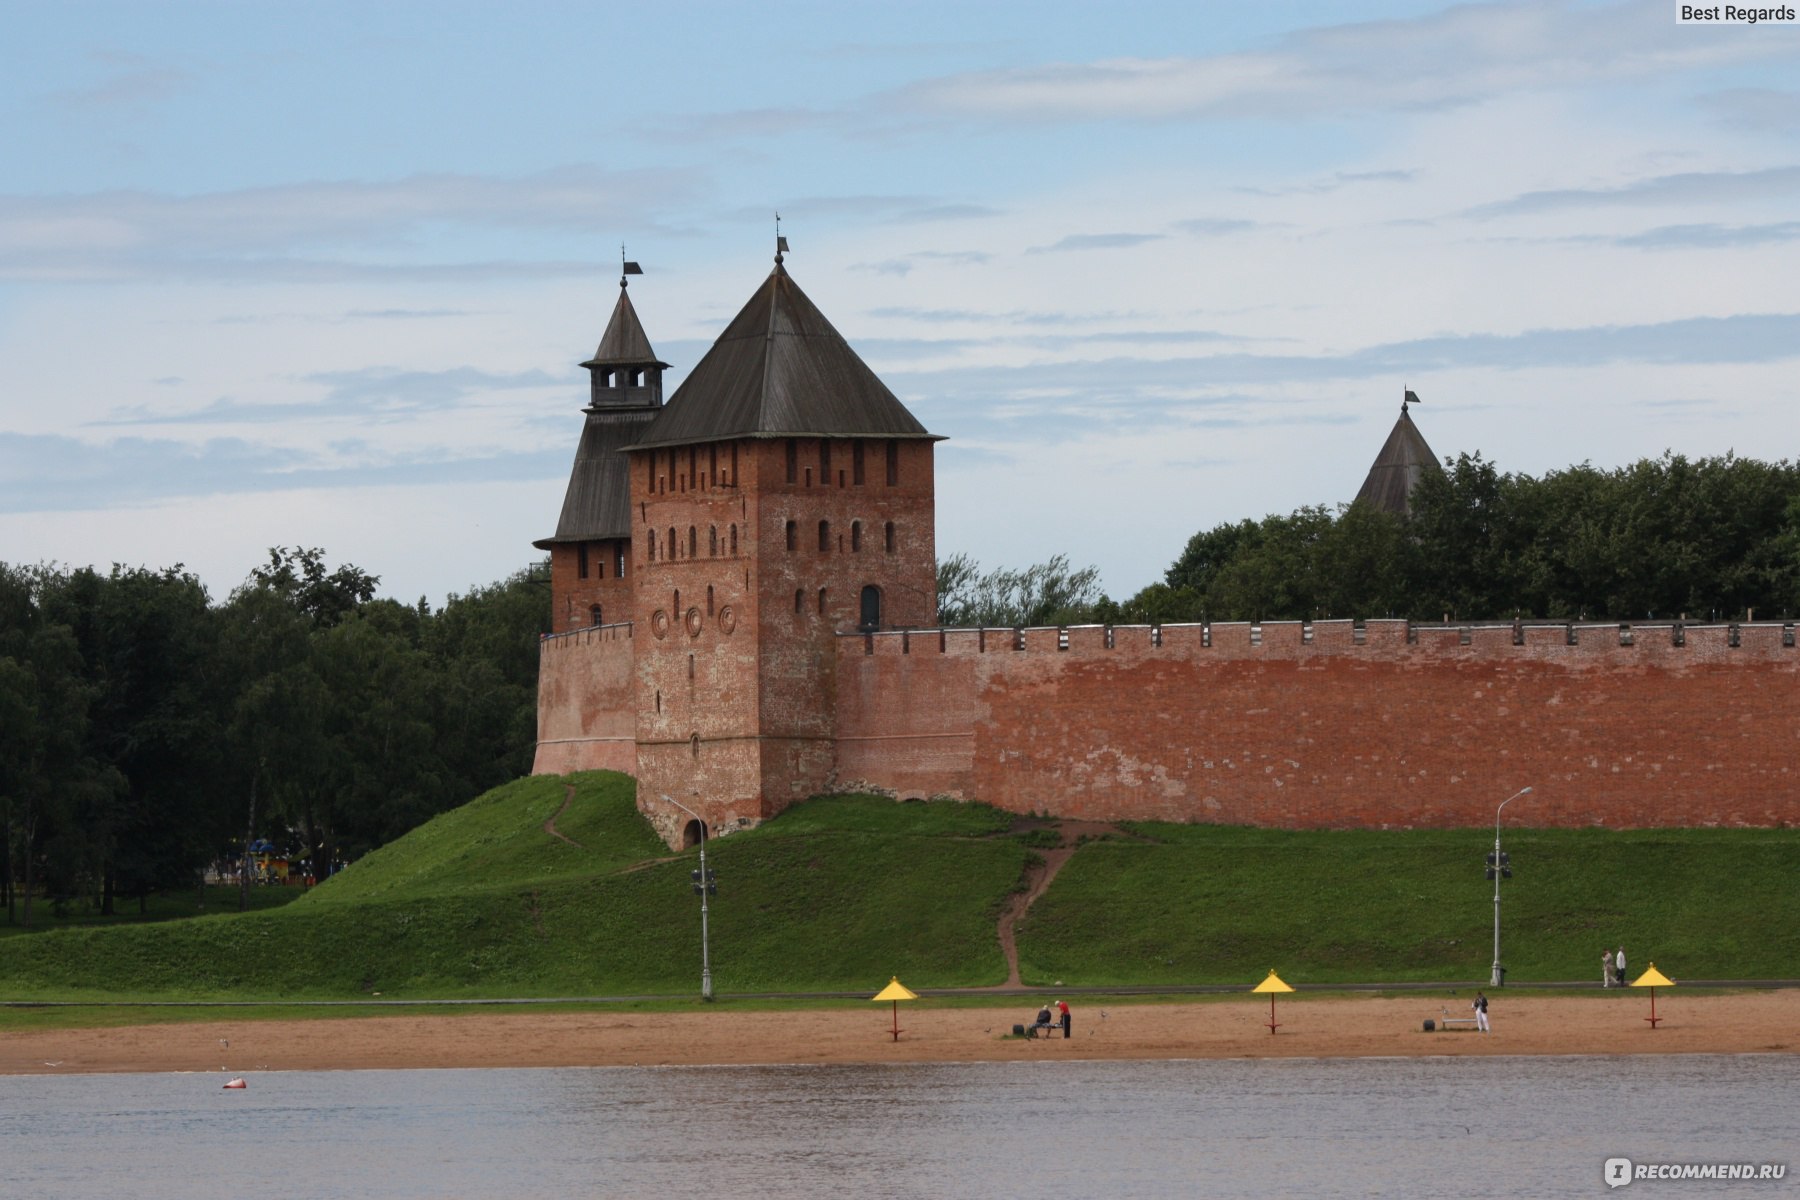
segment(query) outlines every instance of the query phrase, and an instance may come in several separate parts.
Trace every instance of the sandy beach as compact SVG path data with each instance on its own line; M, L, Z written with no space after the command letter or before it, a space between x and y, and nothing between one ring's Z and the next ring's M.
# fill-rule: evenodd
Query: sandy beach
M866 1010L541 1013L485 1010L448 1016L357 1017L306 1021L248 1019L0 1034L0 1073L220 1072L237 1073L301 1070L747 1064L1017 1061L1049 1058L1138 1059L1464 1055L1607 1055L1654 1053L1792 1053L1800 1048L1800 990L1692 997L1669 991L1657 997L1660 1028L1649 1027L1649 996L1637 990L1605 997L1494 997L1491 1033L1422 1030L1426 1018L1467 1015L1467 997L1282 997L1277 1004L1278 1031L1270 1034L1267 1001L1247 994L1241 1002L1073 1006L1073 1038L1010 1039L1012 1024L1031 1020L1030 1006L952 1008L924 1000L901 1006L899 1041L891 1039L891 1008L871 1003Z

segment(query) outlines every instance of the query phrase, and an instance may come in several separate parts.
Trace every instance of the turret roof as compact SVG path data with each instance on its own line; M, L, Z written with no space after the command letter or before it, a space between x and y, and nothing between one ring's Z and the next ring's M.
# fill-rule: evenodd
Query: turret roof
M778 259L774 270L697 364L635 446L652 447L736 438L795 436L926 438L933 437L869 368L791 278Z
M1410 511L1410 493L1427 470L1439 470L1437 459L1412 420L1403 401L1401 414L1373 463L1364 482L1355 499L1385 511L1401 514Z
M658 360L632 304L625 284L622 279L619 298L593 358L580 364L584 367L624 365L653 365L665 368L669 365Z

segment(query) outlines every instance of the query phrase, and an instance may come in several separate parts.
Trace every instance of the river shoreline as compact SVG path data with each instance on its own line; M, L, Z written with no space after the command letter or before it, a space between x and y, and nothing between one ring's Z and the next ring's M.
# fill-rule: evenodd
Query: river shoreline
M1203 1058L1794 1053L1800 1050L1800 990L1706 996L1664 992L1657 997L1658 1028L1649 1026L1649 996L1633 988L1611 996L1495 996L1491 1011L1492 1033L1422 1029L1424 1020L1469 1016L1467 991L1455 997L1280 997L1271 1034L1267 1001L1247 994L1241 1003L1073 1005L1073 1037L1026 1041L1009 1035L1033 1014L1015 1003L993 1007L940 1006L924 1000L901 1006L899 1041L893 1040L891 1007L870 1005L867 1010L541 1013L517 1012L298 1020L223 1019L167 1024L20 1031L0 1035L0 1075L184 1072L246 1073L309 1070L1019 1061L1048 1059L1147 1060Z

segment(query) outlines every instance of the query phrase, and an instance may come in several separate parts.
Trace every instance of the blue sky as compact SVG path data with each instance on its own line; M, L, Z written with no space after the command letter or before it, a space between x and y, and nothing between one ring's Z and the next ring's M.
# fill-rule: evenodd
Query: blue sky
M1610 467L1664 451L1794 458L1800 280L1800 25L1682 26L1671 3L899 4L0 3L0 561L189 566L222 597L276 544L317 546L382 576L384 593L434 602L522 567L554 525L580 426L588 358L614 301L620 242L646 268L632 295L659 354L683 373L768 272L778 209L795 277L910 408L939 434L939 550L1015 567L1065 552L1122 597L1155 580L1199 528L1353 496L1410 386L1425 400L1414 416L1439 455L1480 451L1506 469L1537 474L1579 461Z

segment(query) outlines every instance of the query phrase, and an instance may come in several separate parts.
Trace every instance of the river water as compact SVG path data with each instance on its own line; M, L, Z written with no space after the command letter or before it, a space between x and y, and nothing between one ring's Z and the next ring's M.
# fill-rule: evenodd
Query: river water
M222 1091L218 1074L0 1077L0 1195L38 1200L183 1200L251 1196L371 1200L542 1200L549 1197L987 1197L1076 1198L1204 1196L1396 1197L1605 1195L1604 1160L1782 1163L1800 1169L1800 1055L1199 1061L927 1065L298 1072L251 1075L246 1091ZM1800 1195L1800 1170L1782 1180L1728 1183L1647 1179L1632 1185L1631 1196Z

